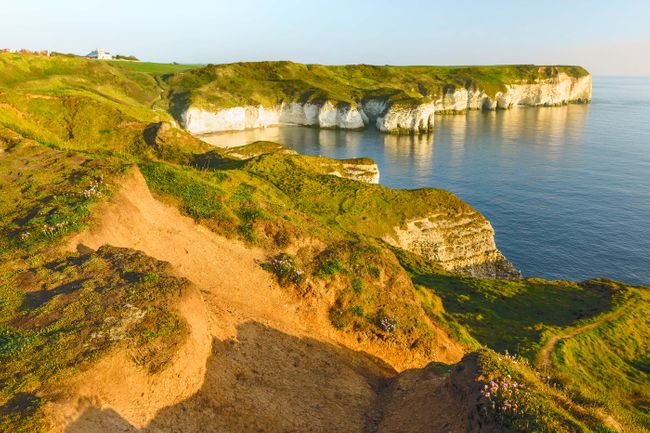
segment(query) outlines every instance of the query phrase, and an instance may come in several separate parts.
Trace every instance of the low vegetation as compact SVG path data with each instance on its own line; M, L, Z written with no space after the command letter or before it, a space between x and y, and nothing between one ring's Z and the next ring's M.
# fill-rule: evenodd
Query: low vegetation
M423 262L420 258L401 251L396 251L403 265L410 273L415 283L428 292L427 296L439 299L444 306L444 316L463 326L477 342L499 352L507 352L523 355L533 362L546 336L556 334L560 329L593 320L597 316L614 308L617 289L611 284L592 281L581 283L565 281L552 281L532 278L513 281L509 280L483 279L446 273ZM433 309L431 315L440 314Z
M206 66L201 64L190 64L168 63L160 63L137 61L139 62L127 61L123 60L134 60L132 59L115 59L117 60L107 62L109 63L138 72L155 75L167 75L200 68Z
M378 185L371 185L325 174L332 171L327 160L318 157L296 156L274 153L249 160L243 165L246 170L265 179L291 198L301 211L317 218L324 224L341 227L347 231L378 237L382 237L393 232L393 228L402 225L405 220L416 218L428 213L449 212L473 212L473 208L448 191L431 188L415 190L394 190Z
M113 187L111 179L123 171L124 165L116 160L95 158L90 156L27 143L19 144L4 154L0 168L0 185L3 199L0 203L0 258L21 251L28 253L36 253L46 246L54 244L64 236L81 230L89 219L91 206L104 197L109 196Z
M0 403L0 430L10 432L33 432L38 430L40 394L86 366L116 346L127 347L136 363L155 372L165 365L173 355L185 332L184 322L173 310L180 293L189 283L171 275L169 265L152 259L137 252L105 246L90 255L72 254L56 260L33 264L12 262L10 268L4 265L0 288L0 358L3 367L0 373ZM31 404L24 406L21 402L27 401Z
M564 391L554 383L550 382L533 369L526 359L496 353L490 350L480 350L477 358L479 371L478 382L478 397L480 412L485 422L498 425L498 431L513 433L538 432L542 433L597 432L615 432L617 425L608 420L597 407L583 406L570 399Z

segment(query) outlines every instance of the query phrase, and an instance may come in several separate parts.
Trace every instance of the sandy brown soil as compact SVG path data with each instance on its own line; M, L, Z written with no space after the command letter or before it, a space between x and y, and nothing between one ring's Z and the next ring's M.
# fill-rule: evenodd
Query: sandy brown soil
M303 302L277 286L259 264L265 257L265 252L217 235L152 197L140 172L133 169L125 179L122 189L95 214L102 216L92 228L70 240L70 249L96 248L105 244L138 249L153 257L170 262L178 274L188 278L201 290L200 297L191 298L180 311L192 326L192 337L171 367L152 377L130 365L127 353L117 353L81 375L49 408L56 432L248 432L252 431L285 432L335 432L408 431L455 432L468 431L463 424L453 422L458 416L445 388L448 375L421 369L423 360L355 341L355 337L336 331L330 324L325 303ZM419 424L419 429L398 430L390 426ZM422 402L414 396L427 392L433 397ZM398 371L414 367L396 382ZM416 390L411 396L402 395L401 388ZM448 357L456 359L463 353L457 348ZM414 417L415 410L429 413Z

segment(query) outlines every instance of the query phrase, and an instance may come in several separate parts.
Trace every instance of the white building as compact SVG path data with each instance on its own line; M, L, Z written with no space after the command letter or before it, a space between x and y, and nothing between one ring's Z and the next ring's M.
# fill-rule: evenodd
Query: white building
M88 58L102 60L109 60L113 58L113 56L107 51L103 49L97 49L85 56Z

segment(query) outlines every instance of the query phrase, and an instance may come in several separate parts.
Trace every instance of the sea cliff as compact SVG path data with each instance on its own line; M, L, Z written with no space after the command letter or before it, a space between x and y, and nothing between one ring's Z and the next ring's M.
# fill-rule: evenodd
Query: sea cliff
M588 103L591 99L592 81L588 71L576 66L540 66L529 65L507 66L454 67L414 66L402 67L358 65L338 66L306 65L289 62L260 62L208 66L202 69L175 74L167 79L171 111L186 130L197 135L225 131L233 131L281 125L296 125L353 130L371 127L387 133L428 133L434 130L434 113L459 113L469 110L485 110L506 109L519 106L552 106L573 103Z
M294 102L282 103L271 107L257 106L244 106L212 110L191 106L180 114L180 123L189 132L197 135L228 131L234 131L282 125L317 126L321 128L353 130L358 130L373 125L380 131L392 133L407 132L429 132L433 130L435 106L431 103L417 104L397 104L393 105L386 101L372 100L360 105L327 101L321 104L309 102L305 103Z
M565 105L571 103L590 103L592 95L592 75L577 77L555 71L554 76L529 83L524 82L518 83L514 82L505 84L505 90L497 91L492 97L481 88L448 88L443 95L435 101L435 112L456 113L463 112L467 110L484 110L507 109L519 106L552 106Z
M515 279L520 277L520 273L496 247L494 239L494 231L489 221L476 211L464 207L453 211L437 212L431 213L420 218L409 220L394 228L394 234L383 236L385 241L394 246L416 254L440 265L447 270L478 277L500 278Z

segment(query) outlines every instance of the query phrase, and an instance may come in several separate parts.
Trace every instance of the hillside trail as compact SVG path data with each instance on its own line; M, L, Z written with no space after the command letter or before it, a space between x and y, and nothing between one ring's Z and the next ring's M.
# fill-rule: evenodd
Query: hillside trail
M600 319L594 322L574 329L570 332L560 335L553 336L543 347L538 354L536 361L535 366L538 371L549 371L553 366L551 356L555 348L560 341L576 337L595 329L607 323L615 320L621 317L626 311L626 307L622 307L614 312L606 315ZM621 432L622 428L619 422L610 414L603 412L598 412L596 415L602 423L617 432ZM564 396L556 396L577 412L587 416L590 414L583 408L574 404Z
M197 323L204 317L208 338L198 338L179 358L173 374L159 380L133 370L124 354L118 354L82 375L64 399L51 408L50 413L60 414L53 432L77 433L122 431L127 432L279 431L368 432L400 430L382 430L383 408L389 405L398 405L393 418L418 422L413 415L414 405L397 403L407 398L405 394L386 393L401 371L407 370L429 375L426 404L433 413L427 416L427 424L407 431L464 432L462 417L449 408L454 405L444 375L428 373L405 353L401 359L367 342L359 343L354 336L338 332L329 322L327 307L331 300L323 299L307 302L279 287L269 273L259 266L267 257L264 251L218 235L180 214L177 208L161 203L152 196L142 175L137 169L131 169L110 201L93 212L101 217L87 230L69 241L69 250L96 249L105 244L136 249L158 259L169 262L178 274L189 279L200 290L201 306L194 302L182 314ZM403 390L417 387L417 382L406 381Z
M553 336L543 347L538 354L535 365L538 370L549 370L552 366L551 355L558 343L563 340L569 339L590 331L599 327L606 323L617 319L625 313L624 308L621 308L613 314L609 314L594 322L574 329L570 332L565 334Z
M166 112L165 108L158 108L158 105L162 103L165 99L165 93L167 89L163 83L161 75L154 75L153 77L155 81L157 87L159 91L157 96L151 104L150 107L153 111L157 111Z

